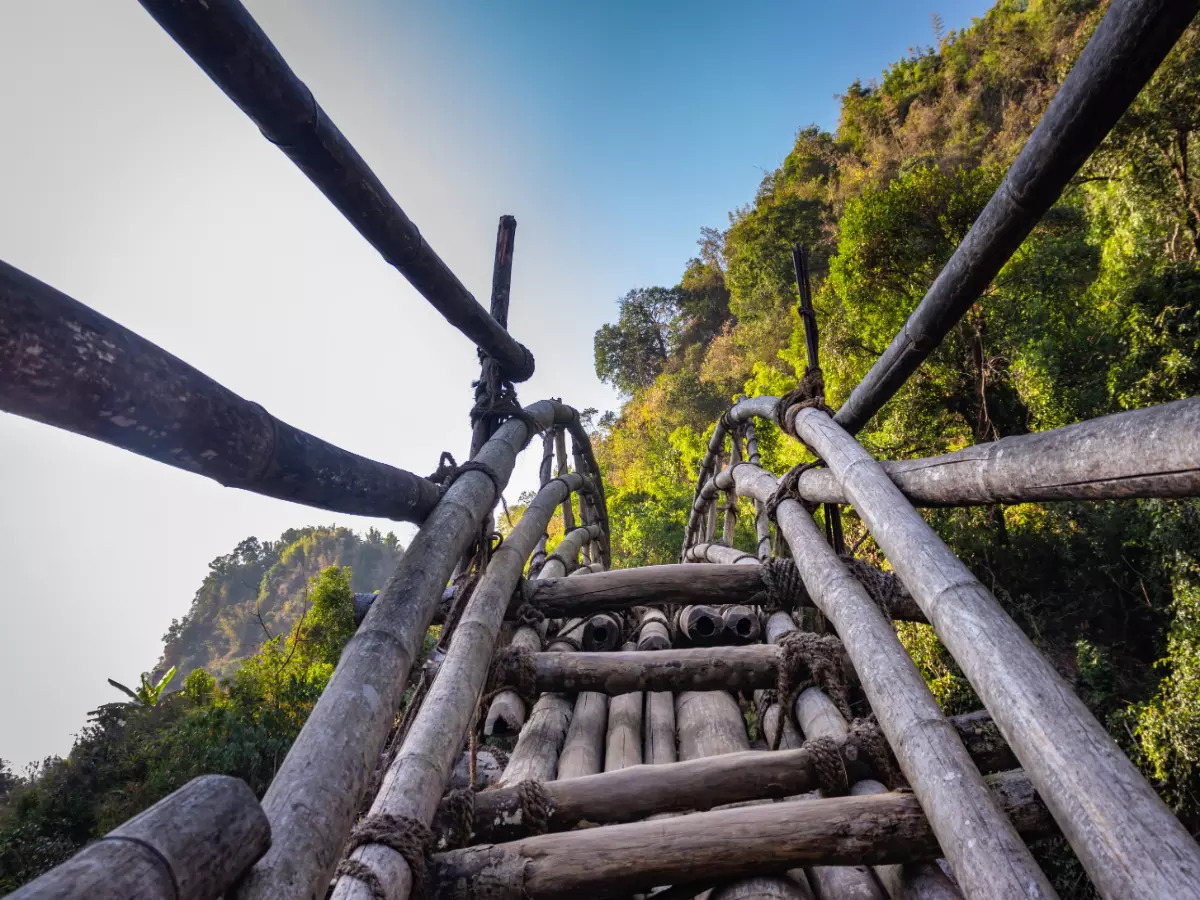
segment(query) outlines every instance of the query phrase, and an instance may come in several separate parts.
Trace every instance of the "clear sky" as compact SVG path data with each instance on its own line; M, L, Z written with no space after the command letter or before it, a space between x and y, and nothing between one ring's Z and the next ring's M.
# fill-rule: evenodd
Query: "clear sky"
M591 335L614 314L615 299L632 287L676 283L702 226L725 226L729 211L749 202L763 174L780 164L800 126L836 126L837 94L856 78L870 79L912 47L933 42L931 12L958 29L987 9L984 0L875 0L871 2L410 2L375 0L248 0L252 13L439 253L486 305L497 217L508 212L518 219L510 328L537 356L538 374L520 390L523 401L558 395L577 407L614 408L617 398L594 378ZM357 452L426 474L444 448L465 455L475 354L257 131L133 0L0 0L0 257L133 329L289 422ZM170 619L184 615L210 561L250 535L273 540L286 528L310 524L387 525L254 497L61 431L0 413L0 756L18 765L69 749L90 708L118 697L104 678L131 681L155 663ZM524 460L508 495L533 485L537 461Z

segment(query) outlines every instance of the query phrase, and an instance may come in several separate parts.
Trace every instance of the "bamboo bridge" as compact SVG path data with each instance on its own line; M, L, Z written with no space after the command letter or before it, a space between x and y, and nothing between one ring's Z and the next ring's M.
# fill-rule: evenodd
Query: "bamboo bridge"
M480 349L469 461L445 458L428 478L359 456L284 423L138 335L27 274L0 262L0 407L237 487L327 510L420 523L414 540L382 592L357 604L363 621L260 804L243 781L215 774L197 779L10 896L17 898L497 898L1003 898L1055 896L1026 841L1061 833L1103 897L1200 898L1200 848L1054 668L928 525L917 507L1200 495L1200 397L920 459L877 462L854 438L973 304L1145 84L1197 11L1197 0L1115 0L995 195L894 340L836 414L824 404L804 252L796 251L797 283L808 339L809 373L791 394L740 400L719 419L702 466L679 564L611 571L604 483L577 411L553 399L519 407L514 386L532 375L535 358L506 331L515 220L501 218L489 310L484 308L441 260L237 0L140 0L165 30L419 292ZM893 619L930 623L986 707L970 716L945 717L895 633ZM492 516L521 450L541 436L541 487L516 526L497 544ZM803 444L819 460L778 477L760 467L755 429L766 420ZM840 506L854 507L894 569L884 573L845 551ZM737 497L754 502L757 543L751 551L732 546ZM414 665L432 623L442 622L440 644L428 664ZM546 527L560 509L566 538L547 554Z

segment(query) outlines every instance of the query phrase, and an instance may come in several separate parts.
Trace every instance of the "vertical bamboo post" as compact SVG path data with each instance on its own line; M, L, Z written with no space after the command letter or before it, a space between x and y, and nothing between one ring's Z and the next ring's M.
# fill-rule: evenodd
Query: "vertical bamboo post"
M555 448L557 464L557 476L562 477L568 471L566 450L565 431L560 428L555 431ZM572 499L568 496L562 507L562 514L564 525L564 535L568 534L576 528Z
M765 504L757 499L754 501L755 517L755 526L757 542L756 547L756 554L759 559L768 559L771 555L771 548L770 525ZM760 466L760 456L758 448L756 427L754 421L750 420L745 425L747 460L751 465Z
M643 751L642 723L643 717L644 693L639 691L614 696L610 699L604 770L608 772L641 764ZM627 651L636 650L636 645L629 641L621 648Z
M504 215L499 219L493 274L490 314L503 329L507 329L516 223L515 217ZM475 389L475 402L478 406L486 397L490 387L495 387L502 375L499 362L482 352L481 375ZM495 419L480 417L473 422L469 458L473 458L495 430Z
M945 545L874 460L849 434L820 410L789 411L797 434L825 460L888 558L983 701L1096 886L1106 896L1200 896L1200 848L1089 711L988 591ZM965 869L955 864L954 871L965 879Z
M559 780L597 774L604 771L605 743L607 731L609 700L607 694L584 691L577 695L571 721L557 765L557 776Z

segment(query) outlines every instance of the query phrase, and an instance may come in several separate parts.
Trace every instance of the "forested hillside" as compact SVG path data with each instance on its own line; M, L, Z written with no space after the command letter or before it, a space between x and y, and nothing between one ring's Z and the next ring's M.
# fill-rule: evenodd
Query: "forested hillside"
M311 603L307 590L309 580L330 565L346 566L352 571L351 589L357 593L378 590L397 565L403 551L395 534L369 529L363 537L342 527L309 527L285 531L277 541L261 541L254 536L243 540L230 554L214 558L185 618L173 620L164 637L164 652L154 672L159 675L173 666L178 667L177 685L195 668L203 668L216 677L229 676L239 662L256 652L266 637L287 633Z
M766 176L749 204L733 212L725 229L702 229L698 256L686 262L677 285L635 288L619 301L619 319L596 333L596 371L627 397L620 411L602 419L597 453L608 484L615 566L676 562L700 458L716 420L737 395L779 395L796 386L806 358L790 254L795 241L811 249L825 382L831 406L844 401L917 303L998 184L1101 16L1105 4L1078 0L1003 1L965 32L948 34L888 68L879 80L847 87L836 132L803 128L781 166ZM869 449L885 459L923 456L1200 393L1200 28L1194 24L1119 126L946 342L859 436ZM1094 505L1059 503L930 512L932 522L1085 697L1194 830L1200 825L1200 503L1144 501ZM970 689L926 626L903 626L902 634L946 709L958 712L979 706ZM759 434L764 463L778 473L805 458L798 444L766 428ZM885 564L850 510L847 543L874 561Z

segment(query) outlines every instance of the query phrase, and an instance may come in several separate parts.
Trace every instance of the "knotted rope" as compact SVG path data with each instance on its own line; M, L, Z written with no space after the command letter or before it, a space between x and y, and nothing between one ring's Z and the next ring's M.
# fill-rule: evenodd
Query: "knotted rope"
M790 612L809 603L807 592L794 561L790 559L769 558L762 561L760 571L765 590L765 602L760 603L768 613L778 610Z
M541 625L546 619L545 614L539 609L533 606L527 602L523 602L518 608L514 617L519 627L527 627L535 630L539 630ZM515 594L522 589L519 583Z
M850 573L863 587L871 599L886 617L891 618L896 607L907 592L895 572L886 572L862 560L847 555L841 557Z
M795 700L804 689L814 686L821 688L848 720L850 713L843 664L843 647L841 641L831 635L818 635L806 632L791 632L779 640L779 658L776 690L785 713L795 725L800 726L795 718ZM777 733L771 750L777 749L782 727Z
M528 826L528 833L532 835L544 834L548 831L550 818L554 810L553 803L541 782L536 780L527 779L519 783L517 787L521 805L522 815L522 822Z
M825 404L825 393L822 370L818 367L809 367L797 387L780 397L775 406L775 419L781 429L790 436L797 437L794 425L795 414L789 415L789 411L794 407L801 408L818 408L833 415L833 410Z
M503 690L512 690L529 703L535 700L537 695L536 684L536 665L533 651L525 647L510 644L498 650L492 661L488 682L489 690L485 702L481 702L481 707Z
M833 738L827 736L815 738L805 741L801 748L809 752L812 758L814 772L819 790L826 796L838 796L846 794L849 789L849 780L842 757L840 744Z
M542 433L544 429L539 422L519 405L514 384L503 378L497 362L479 350L482 367L482 378L471 383L475 393L475 402L469 413L470 420L473 426L482 421L490 421L489 436L505 420L516 417L527 425L526 444L536 434ZM532 357L526 349L526 354L532 363Z
M873 714L865 718L856 719L851 723L846 741L853 744L869 763L880 781L889 789L893 789L899 784L903 783L903 778L894 761L888 744L876 719Z
M450 850L468 846L474 834L474 801L475 791L473 783L471 786L452 790L447 793L443 803L446 825L441 838L441 844L446 850Z
M470 471L477 471L486 475L492 482L494 490L493 505L502 499L504 484L499 475L487 464L477 460L471 460L459 465L452 454L445 451L441 453L437 469L426 479L440 486L443 493L463 474Z
M820 504L806 500L799 492L799 481L801 476L810 469L824 466L824 462L819 459L813 462L800 463L792 468L780 478L776 488L764 505L765 510L770 521L777 522L777 510L780 503L788 499L795 500L811 513L817 509Z
M349 859L349 855L357 848L372 844L378 844L390 848L401 856L411 871L412 896L420 900L426 896L426 859L432 840L432 833L428 827L416 819L385 814L376 814L362 819L351 832L347 847L347 855L336 871L335 875L352 877L364 883L376 900L386 900L387 896L378 874L360 860Z

